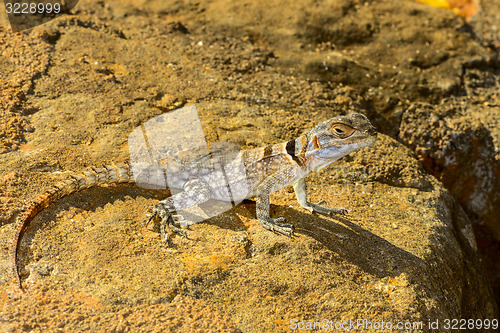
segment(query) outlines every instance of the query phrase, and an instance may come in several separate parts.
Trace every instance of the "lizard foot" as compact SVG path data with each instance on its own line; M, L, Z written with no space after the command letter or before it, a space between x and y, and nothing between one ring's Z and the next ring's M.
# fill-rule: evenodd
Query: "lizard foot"
M279 223L285 221L285 218L281 217L275 219L268 217L270 218L260 219L258 220L265 229L279 233L292 238L294 230L294 226L291 224L283 223Z
M156 204L154 208L152 213L149 217L145 224L148 225L154 218L158 217L162 219L162 222L160 226L160 231L163 239L168 243L168 235L166 232L166 226L168 226L173 232L182 236L188 238L186 231L176 226L174 220L182 220L183 218L178 215L174 216L166 209L164 205L160 204Z
M168 235L165 230L167 225L174 232L186 238L188 238L186 231L176 226L175 225L173 216L169 213L168 212L168 216L163 218L160 227L160 231L162 236L166 243L168 243Z
M346 209L342 208L332 208L323 206L321 206L327 202L323 200L315 204L311 204L311 211L320 214L329 216L333 216L333 214L335 214L346 215L348 211Z

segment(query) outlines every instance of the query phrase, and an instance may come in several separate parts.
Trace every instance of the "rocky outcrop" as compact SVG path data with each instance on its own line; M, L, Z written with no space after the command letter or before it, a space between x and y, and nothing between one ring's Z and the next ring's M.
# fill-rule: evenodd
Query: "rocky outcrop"
M428 331L429 323L454 318L497 319L497 308L479 258L471 219L465 214L493 214L496 206L490 175L496 175L497 145L493 124L477 111L480 103L467 104L473 91L494 101L488 82L496 82L494 48L473 37L467 25L451 12L403 1L398 8L385 1L370 3L336 1L319 6L316 2L285 5L279 1L228 3L222 0L209 3L81 1L72 13L15 36L4 23L0 28L0 39L9 41L0 54L2 81L2 129L7 135L0 135L0 233L2 252L0 327L12 330L40 330L57 327L65 331L138 331L214 330L236 332L288 331L292 325L304 325L325 319L330 324L361 320L360 324L388 322L414 325L405 331ZM69 171L81 171L87 167L127 159L127 137L134 128L155 116L196 102L207 141L230 141L246 149L291 139L325 119L351 111L366 113L383 133L375 144L310 177L309 192L311 201L327 200L328 205L347 208L349 215L329 218L309 214L298 207L291 187L273 194L271 216L283 216L297 227L293 240L264 230L255 219L255 203L248 201L225 213L189 228L190 240L174 236L171 246L165 246L156 227L144 228L145 215L164 193L125 186L89 189L63 199L36 217L21 243L20 269L29 292L21 294L9 275L11 242L16 218L25 203ZM24 73L12 70L19 67L28 68ZM443 97L454 101L439 104ZM29 68L29 59L39 59ZM464 114L480 120L471 122Z
M500 166L491 132L484 126L482 122L469 116L466 109L451 105L444 104L439 106L423 105L415 105L405 111L402 121L399 135L402 142L413 149L426 170L437 177L470 215L486 224L495 232L496 238L500 239L500 226L497 222L495 217L500 215L500 198L497 193L500 186Z

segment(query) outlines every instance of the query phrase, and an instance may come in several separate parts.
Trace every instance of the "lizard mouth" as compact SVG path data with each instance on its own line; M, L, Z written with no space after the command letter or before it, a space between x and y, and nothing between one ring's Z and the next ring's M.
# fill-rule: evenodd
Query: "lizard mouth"
M369 139L372 143L376 141L377 137L377 132L372 132L374 133L370 133L370 136L369 134L368 141Z
M374 131L365 131L362 135L351 137L345 140L344 143L349 144L355 144L364 143L367 145L371 144L376 141L377 136L377 132L373 130Z
M329 159L329 158L341 155L343 156L348 154L353 151L370 145L375 142L377 137L377 133L373 131L373 134L367 135L362 134L354 135L340 141L334 142L327 146L332 149L324 149L324 151L320 150L315 154L319 158ZM323 148L327 148L324 145Z

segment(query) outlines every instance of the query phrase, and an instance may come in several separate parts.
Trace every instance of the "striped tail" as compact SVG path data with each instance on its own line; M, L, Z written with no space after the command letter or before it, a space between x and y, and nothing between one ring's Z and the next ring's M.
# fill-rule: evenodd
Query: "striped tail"
M19 219L15 236L12 254L13 266L14 275L20 289L23 290L18 268L17 259L17 253L19 249L21 239L26 229L37 214L47 207L61 198L75 192L95 186L109 184L134 182L129 165L123 164L114 164L104 166L101 168L92 168L91 171L87 171L77 175L70 175L70 179L58 183L52 186L43 194L36 198L32 204L28 207Z

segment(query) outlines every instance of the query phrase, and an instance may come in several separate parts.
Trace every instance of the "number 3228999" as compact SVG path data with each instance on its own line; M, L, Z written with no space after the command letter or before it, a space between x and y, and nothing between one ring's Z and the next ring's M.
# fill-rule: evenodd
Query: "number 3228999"
M12 3L6 2L5 5L7 14L30 14L34 15L39 14L50 14L52 13L57 14L61 12L61 3L31 3L27 2L17 3Z

